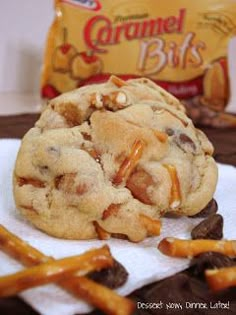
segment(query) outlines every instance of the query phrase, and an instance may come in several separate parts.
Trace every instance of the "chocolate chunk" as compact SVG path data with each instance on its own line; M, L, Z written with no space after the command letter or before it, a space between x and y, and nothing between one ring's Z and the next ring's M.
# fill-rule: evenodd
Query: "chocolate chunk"
M193 266L192 272L194 276L204 276L204 272L206 269L210 269L228 267L235 265L236 265L236 261L225 255L219 253L213 252L206 252L208 253L203 253L199 255L192 259L190 265Z
M179 147L186 152L188 152L195 153L197 148L196 147L195 143L193 141L190 137L183 133L179 133L181 134L175 136L174 139L175 142L178 146Z
M185 273L181 272L164 280L159 282L146 292L144 295L145 302L150 303L156 303L161 300L164 306L160 309L154 309L150 308L150 312L155 315L162 315L193 314L197 314L193 308L186 308L186 302L191 303L195 302L202 303L213 300L213 295L210 291L207 286L204 282L194 278ZM181 305L183 309L179 308L171 308L171 305L177 305L175 304ZM167 307L169 304L170 308Z
M207 206L200 211L200 212L193 216L190 217L192 218L207 217L212 214L215 214L218 210L218 205L215 199L213 199L206 205Z
M179 314L190 315L231 315L236 314L235 296L236 290L232 288L223 292L223 291L216 294L212 293L205 281L201 278L196 278L188 272L182 272L151 285L145 287L135 292L135 299L147 303L157 303L162 302L162 307L148 308L148 313L155 315L175 315ZM212 305L219 301L225 304L229 302L230 308L228 309L210 309L210 302ZM183 306L177 308L177 304Z
M218 240L222 239L223 235L223 218L221 215L217 214L212 214L214 215L211 215L196 226L192 229L191 235L192 239L213 239Z
M170 128L168 128L164 131L169 135L167 136L171 136L174 135L174 130Z
M183 133L182 132L179 136L180 141L184 144L186 144L190 145L193 149L194 150L196 150L196 146L192 139L190 137Z
M121 286L126 282L128 277L128 273L122 264L115 260L114 264L115 265L111 267L100 271L93 272L89 274L89 278L101 284L113 289Z

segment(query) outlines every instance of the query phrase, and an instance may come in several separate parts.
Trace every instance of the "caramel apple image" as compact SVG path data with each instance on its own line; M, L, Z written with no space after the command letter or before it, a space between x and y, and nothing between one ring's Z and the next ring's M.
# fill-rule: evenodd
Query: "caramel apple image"
M54 52L52 58L53 71L65 73L69 71L70 71L70 64L71 60L77 53L77 52L76 48L69 43L67 41L67 33L66 29L64 29L63 34L63 44L57 47Z
M41 90L41 96L44 98L51 99L59 95L60 95L60 93L53 85L47 84L43 86Z
M50 78L47 83L55 88L59 93L59 94L72 90L76 88L78 84L78 80L76 80L72 79L68 73L56 72L52 72Z
M202 103L212 108L217 111L223 111L225 106L226 106L229 94L229 88L227 70L227 62L226 58L222 58L213 63L207 70L204 77L203 82L203 94Z
M90 77L101 72L102 68L102 63L99 57L95 55L91 52L90 51L88 52L82 52L75 55L71 61L71 76L73 79L82 80L88 79Z

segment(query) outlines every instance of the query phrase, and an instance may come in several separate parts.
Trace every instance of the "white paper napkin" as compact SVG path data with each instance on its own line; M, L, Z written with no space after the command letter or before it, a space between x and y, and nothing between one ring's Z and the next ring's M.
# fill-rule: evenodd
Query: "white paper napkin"
M189 238L192 228L199 223L199 219L181 218L175 219L163 218L163 229L160 237L150 238L138 244L133 243L123 240L118 240L114 239L107 241L91 240L93 241L74 241L57 239L49 236L39 231L23 219L18 213L15 207L12 192L12 173L17 152L20 144L20 140L0 140L0 223L39 250L48 255L58 258L82 253L90 248L99 247L106 242L110 246L113 256L125 266L129 273L129 278L127 283L117 291L122 295L126 295L138 288L169 276L186 268L190 262L186 259L170 258L160 253L157 249L157 245L162 238L168 236L173 236L183 238ZM39 312L44 315L70 315L87 312L91 311L91 306L82 301L76 299L55 285L48 285L34 289L28 290L20 295L23 299ZM224 217L224 238L236 239L235 223L236 221L236 196L235 192L236 182L236 168L229 166L219 164L219 181L215 197L219 206L219 211ZM0 251L0 276L14 272L23 268L23 266Z

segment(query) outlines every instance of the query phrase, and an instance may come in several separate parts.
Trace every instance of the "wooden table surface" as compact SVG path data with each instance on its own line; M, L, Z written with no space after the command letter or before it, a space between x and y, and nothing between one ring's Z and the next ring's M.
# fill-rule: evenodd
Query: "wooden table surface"
M215 149L215 157L218 162L229 164L236 166L236 129L223 129L201 128L208 136L214 145ZM38 114L23 114L25 115L9 116L0 116L0 138L22 138L28 129L33 126L38 117ZM0 299L0 315L36 315L37 313L20 299L18 298L9 298L5 299ZM142 289L130 296L134 299L142 300L142 294ZM153 285L146 287L145 291L150 290L156 285L154 283ZM143 310L140 314L152 314ZM93 314L99 314L96 310ZM174 312L170 314L175 315Z

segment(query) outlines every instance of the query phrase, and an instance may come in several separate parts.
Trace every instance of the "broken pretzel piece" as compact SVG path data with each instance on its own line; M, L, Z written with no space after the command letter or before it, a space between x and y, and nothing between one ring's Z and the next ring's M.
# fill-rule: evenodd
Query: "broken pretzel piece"
M130 300L124 297L119 296L117 293L85 277L80 277L74 274L69 277L57 283L75 296L83 299L89 303L102 310L109 315L131 315L134 308L134 303ZM5 252L22 263L27 266L32 266L49 261L53 261L53 258L45 255L16 236L0 225L0 248ZM120 308L116 308L118 304Z
M127 97L125 93L122 91L114 91L109 94L105 95L102 96L103 103L105 108L107 108L111 110L116 110L121 109L127 106L128 105L127 101Z
M217 291L225 289L232 287L236 287L236 266L231 266L233 267L227 267L218 269L206 270L205 272L205 276L208 284L213 291Z
M207 239L189 240L180 239L169 237L161 240L157 248L164 254L169 256L178 257L185 257L187 258L194 257L202 253L209 252L217 252L229 256L236 256L236 240L211 240Z
M127 99L127 95L122 91L114 91L104 95L98 92L95 92L91 94L90 99L90 104L96 108L99 109L105 108L111 110L115 111L123 108L127 106L128 104Z
M128 84L127 82L116 76L112 75L109 80L111 82L115 85L120 88L120 87L125 86L129 85Z
M160 142L165 143L167 141L168 137L168 135L166 133L153 129L152 130L155 136Z
M170 164L164 164L163 166L166 168L169 173L171 180L172 184L171 189L171 193L170 200L169 204L171 209L174 209L179 207L181 203L181 196L180 185L177 172L175 166L174 166Z
M137 165L142 155L144 146L144 142L140 140L136 140L133 145L131 149L130 155L126 158L125 159L121 165L116 175L113 180L113 184L118 185L122 183L122 182L126 182L126 181L134 169Z
M152 218L143 214L139 214L139 217L141 222L147 231L148 236L156 236L160 235L161 225L161 221L156 219L152 219Z
M102 216L102 220L104 220L111 216L112 215L116 215L118 213L120 206L121 205L115 204L111 204L108 208L104 210Z
M105 267L112 266L113 260L110 254L109 248L105 245L103 248L91 250L83 254L82 255L64 258L59 260L49 261L41 264L24 270L11 275L0 277L0 297L5 297L15 295L19 293L24 290L49 283L54 282L61 280L66 276L74 272L81 276L95 270L99 271L100 270Z
M97 221L94 221L93 224L99 239L102 240L106 240L110 238L111 236L111 234L103 229L98 223Z

